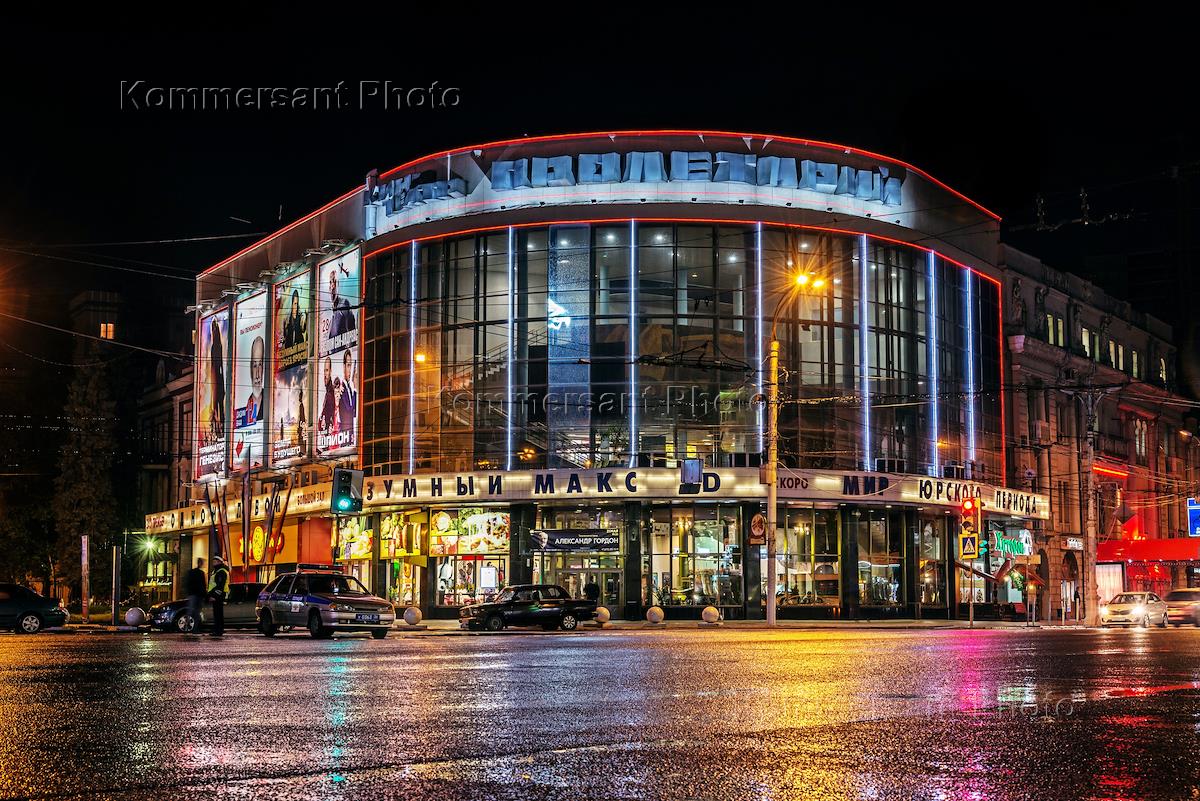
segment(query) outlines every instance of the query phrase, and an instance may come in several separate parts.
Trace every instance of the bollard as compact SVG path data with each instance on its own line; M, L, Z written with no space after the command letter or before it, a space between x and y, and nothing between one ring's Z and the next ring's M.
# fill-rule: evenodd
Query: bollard
M145 613L141 608L133 607L126 612L124 618L127 625L132 626L140 626L146 623Z
M410 626L414 626L420 623L422 619L422 615L419 609L415 607L407 607L403 614L403 619L406 624Z
M607 624L611 618L611 612L605 607L602 606L597 609L594 619L595 622L601 625Z
M702 621L710 624L718 622L720 615L719 611L713 606L706 606L702 612Z
M664 613L661 607L657 606L651 606L646 612L646 620L652 624L661 624L664 618Z

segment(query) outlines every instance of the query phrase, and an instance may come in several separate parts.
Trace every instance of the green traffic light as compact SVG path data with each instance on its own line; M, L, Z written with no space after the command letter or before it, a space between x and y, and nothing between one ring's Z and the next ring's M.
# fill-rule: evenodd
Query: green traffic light
M338 500L338 504L339 508L344 510L350 508L351 504L350 499L346 498L342 498Z

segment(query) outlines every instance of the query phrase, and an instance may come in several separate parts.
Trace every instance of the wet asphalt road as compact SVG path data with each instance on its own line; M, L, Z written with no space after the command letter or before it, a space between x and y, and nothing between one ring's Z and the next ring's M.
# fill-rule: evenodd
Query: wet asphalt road
M385 641L236 635L217 641L171 635L0 635L0 798L253 798L558 799L1020 798L1037 799L1122 798L1193 799L1200 793L1200 631L789 631L682 629L559 635L394 636Z

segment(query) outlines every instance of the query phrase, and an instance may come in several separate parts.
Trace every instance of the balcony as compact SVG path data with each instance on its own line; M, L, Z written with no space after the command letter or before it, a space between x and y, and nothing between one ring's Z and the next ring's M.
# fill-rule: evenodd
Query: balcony
M1100 454L1104 456L1123 461L1128 461L1130 451L1128 439L1118 435L1099 433L1097 436L1097 449Z

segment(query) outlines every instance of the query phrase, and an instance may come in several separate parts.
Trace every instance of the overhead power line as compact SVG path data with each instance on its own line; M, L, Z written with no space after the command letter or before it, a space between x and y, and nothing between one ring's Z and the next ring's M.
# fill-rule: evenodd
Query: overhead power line
M57 326L4 312L0 312L0 316L19 321L72 336L92 340L111 345L139 351L166 358L172 358L192 362L194 358L189 355L154 349L131 344L74 331Z

